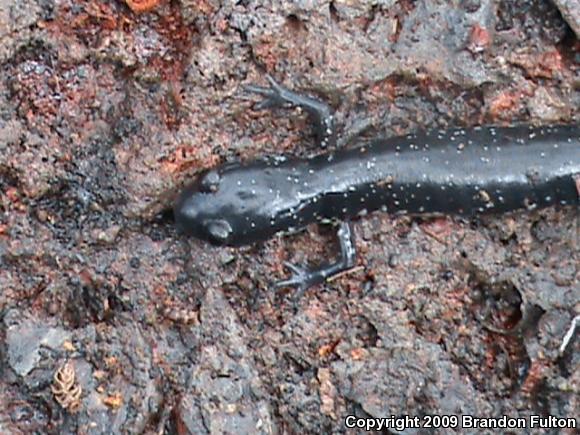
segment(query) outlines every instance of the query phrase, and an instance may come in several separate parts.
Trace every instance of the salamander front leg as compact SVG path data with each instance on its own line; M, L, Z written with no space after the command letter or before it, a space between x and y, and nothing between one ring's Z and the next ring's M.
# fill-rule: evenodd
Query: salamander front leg
M317 269L312 269L306 266L298 266L284 261L284 266L292 272L292 276L289 279L280 281L276 283L276 288L287 287L296 287L298 291L294 298L299 299L307 289L314 285L322 283L331 277L340 273L353 267L356 259L356 248L353 239L353 233L349 222L342 222L337 233L340 245L340 258L334 263L323 265Z
M246 90L263 96L265 98L255 106L256 109L285 108L299 107L307 112L311 120L317 140L321 147L334 146L336 141L336 134L334 122L334 116L330 107L324 102L314 98L294 92L276 82L271 76L267 75L267 78L270 83L270 87L264 87L256 85L247 85Z

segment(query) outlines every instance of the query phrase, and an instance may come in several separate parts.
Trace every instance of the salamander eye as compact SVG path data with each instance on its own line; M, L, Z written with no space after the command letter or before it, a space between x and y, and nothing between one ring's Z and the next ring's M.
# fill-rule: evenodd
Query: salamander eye
M205 193L214 193L218 191L220 182L220 177L219 173L215 170L211 170L204 175L203 175L200 181L199 188L200 192Z
M222 244L227 242L229 238L233 231L231 226L226 220L220 219L213 220L205 221L204 225L209 234L211 241L217 244Z

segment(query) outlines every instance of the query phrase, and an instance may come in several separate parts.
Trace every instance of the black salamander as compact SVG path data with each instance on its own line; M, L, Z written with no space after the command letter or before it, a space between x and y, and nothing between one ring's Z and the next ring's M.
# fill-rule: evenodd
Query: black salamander
M342 253L337 262L315 269L284 263L293 274L289 279L279 282L277 286L296 286L302 291L354 265L355 249L348 219L378 210L394 213L437 213L467 215L508 212L516 209L579 204L579 195L574 178L580 172L580 126L552 126L542 127L520 126L515 127L478 127L466 129L434 130L385 139L377 139L352 149L342 149L308 159L290 158L272 158L241 164L226 164L207 171L181 193L174 210L177 225L184 232L218 245L242 246L266 240L278 232L299 229L313 222L342 221L338 233ZM308 112L313 121L319 141L323 146L334 144L335 136L332 112L327 105L315 99L294 93L269 78L271 87L249 86L249 91L265 96L258 108L299 106Z

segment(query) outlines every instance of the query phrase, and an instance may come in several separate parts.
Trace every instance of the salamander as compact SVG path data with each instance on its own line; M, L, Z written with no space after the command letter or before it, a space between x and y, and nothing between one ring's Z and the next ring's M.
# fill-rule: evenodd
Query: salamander
M257 109L300 106L311 116L319 143L334 150L308 159L292 157L265 158L250 162L225 164L206 171L181 193L173 209L177 225L183 232L217 245L242 246L267 240L276 233L298 229L312 223L334 221L342 222L338 231L341 250L338 261L316 269L285 263L292 274L291 278L279 282L277 286L297 286L301 291L353 266L356 253L349 221L355 217L379 210L392 213L474 215L484 213L501 213L523 208L529 209L560 205L578 205L579 195L574 178L580 172L580 127L572 125L456 128L448 130L429 130L398 137L378 138L348 149L335 149L336 136L332 111L323 101L293 92L269 78L271 87L249 86L248 91L264 96Z

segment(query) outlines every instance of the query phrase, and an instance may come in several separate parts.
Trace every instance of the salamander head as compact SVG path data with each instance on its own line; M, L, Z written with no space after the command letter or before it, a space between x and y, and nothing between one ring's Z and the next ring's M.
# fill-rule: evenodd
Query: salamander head
M174 215L178 228L185 233L217 245L239 246L254 243L268 238L275 233L265 213L271 205L270 190L264 188L265 179L260 171L237 165L228 165L205 172L191 185L181 193L174 207ZM251 175L256 172L255 176Z

